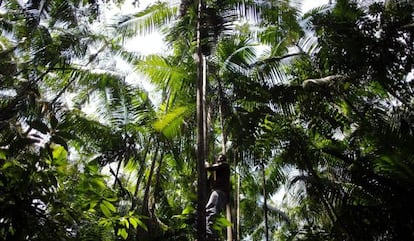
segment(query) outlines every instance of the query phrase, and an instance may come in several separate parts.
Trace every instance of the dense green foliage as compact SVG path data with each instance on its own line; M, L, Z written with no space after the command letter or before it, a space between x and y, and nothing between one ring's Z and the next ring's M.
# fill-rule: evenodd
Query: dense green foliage
M362 1L340 0L301 15L294 1L205 1L202 17L202 50L207 60L208 145L211 160L225 144L232 169L233 240L414 240L414 209L411 201L414 197L414 129L413 122L414 4L410 1ZM193 56L196 50L197 1L182 1L178 6L168 2L157 2L134 14L120 16L111 23L101 20L107 1L17 1L0 1L0 190L0 240L194 240L196 231L196 88L197 66ZM158 29L165 38L169 51L163 54L144 56L125 48L125 42ZM223 219L218 219L217 225L220 229L229 224ZM146 90L147 81L156 88L151 93ZM132 71L127 73L120 65L128 65Z

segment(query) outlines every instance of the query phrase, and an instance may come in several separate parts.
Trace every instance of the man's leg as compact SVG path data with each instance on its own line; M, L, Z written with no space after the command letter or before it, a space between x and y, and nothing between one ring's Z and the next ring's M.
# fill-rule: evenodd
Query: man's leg
M218 191L213 190L210 195L209 199L206 206L206 234L210 236L212 236L214 232L213 233L213 228L212 226L214 221L214 217L217 216L218 213L217 206L219 200L219 196L217 192Z
M213 190L206 206L206 232L207 236L213 238L211 239L216 239L218 236L213 228L213 224L215 219L224 208L226 204L226 200L224 191L218 190Z

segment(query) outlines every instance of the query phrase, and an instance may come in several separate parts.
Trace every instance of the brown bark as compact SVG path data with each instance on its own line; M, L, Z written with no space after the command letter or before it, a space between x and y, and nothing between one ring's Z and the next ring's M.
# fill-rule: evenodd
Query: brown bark
M205 128L205 121L204 106L205 92L203 86L204 81L203 79L204 75L203 56L201 47L201 40L202 14L203 2L202 0L198 0L197 27L197 96L197 175L197 237L198 241L205 241L206 231L205 209L207 186L207 176L206 171L204 167L204 162L206 161L205 148L205 134L204 136Z

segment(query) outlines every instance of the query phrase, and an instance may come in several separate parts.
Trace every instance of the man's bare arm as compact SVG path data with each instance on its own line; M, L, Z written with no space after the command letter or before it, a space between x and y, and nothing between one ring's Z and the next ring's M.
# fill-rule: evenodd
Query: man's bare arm
M215 170L219 168L219 167L223 165L223 163L215 163L211 165L207 162L205 162L205 168L208 170Z

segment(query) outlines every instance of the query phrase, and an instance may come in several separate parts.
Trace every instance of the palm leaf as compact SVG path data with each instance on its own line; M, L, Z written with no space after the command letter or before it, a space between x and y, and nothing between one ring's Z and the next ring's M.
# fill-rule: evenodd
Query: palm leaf
M173 21L177 13L178 9L176 6L172 7L168 6L168 3L164 2L159 2L149 6L144 10L138 13L130 15L125 16L121 16L116 25L113 25L114 28L121 32L123 37L128 38L134 37L138 34L143 35L153 32L163 26Z
M179 133L180 129L180 127L183 123L185 117L189 114L190 114L189 109L186 107L178 107L172 110L171 110L166 114L160 117L153 125L155 130L156 130L164 134L167 138L171 138L175 136Z
M78 22L77 17L75 14L75 8L70 1L58 0L54 0L56 1L51 1L50 13L51 19L50 25L54 25L56 23L64 23L69 25L70 26L74 26L78 25Z
M145 61L139 62L137 68L147 75L148 75L151 81L162 89L168 86L172 89L180 89L182 83L183 82L179 81L185 78L186 74L183 69L177 68L177 66L172 65L168 59L160 56L151 55L147 57Z

